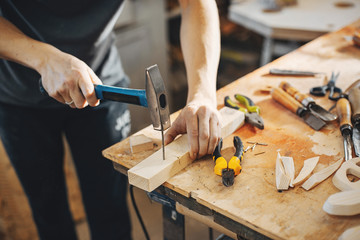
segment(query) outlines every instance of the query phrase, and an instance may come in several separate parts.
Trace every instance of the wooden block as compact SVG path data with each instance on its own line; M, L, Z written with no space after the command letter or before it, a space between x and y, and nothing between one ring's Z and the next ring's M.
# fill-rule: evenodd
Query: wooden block
M161 149L132 168L128 172L129 183L137 187L147 191L152 191L187 166L192 163L192 161L189 155L189 149L187 135L184 134L165 147L166 155L166 159L163 160ZM244 115L241 111L225 107L220 110L220 112L222 119L221 123L222 125L222 137L224 138L230 135L238 128L244 124Z
M318 184L326 179L338 169L343 161L343 159L341 159L339 160L333 164L312 175L302 186L305 190L309 190Z
M348 190L353 190L360 189L360 181L351 182L346 175L350 174L360 178L360 167L357 165L360 163L360 159L358 156L357 158L353 158L343 163L339 170L336 172L332 180L334 185L339 189L343 191Z
M304 161L304 165L300 172L293 182L292 184L295 186L296 185L300 183L308 177L312 172L316 166L319 160L319 157L314 157L309 159L308 159Z
M278 153L276 161L276 186L278 190L287 190L289 187L290 182L290 178L286 175L284 167L282 163L282 158L279 152Z
M334 215L346 216L350 216L358 214L360 214L360 190L352 190L350 191L346 191L333 194L327 199L323 206L323 210L329 214Z
M129 139L130 146L132 154L133 153L137 153L139 152L148 150L152 150L154 146L152 139L149 138L143 134L138 135L132 136Z
M337 239L340 240L358 240L360 235L360 225L349 229L348 229L342 233L342 235Z

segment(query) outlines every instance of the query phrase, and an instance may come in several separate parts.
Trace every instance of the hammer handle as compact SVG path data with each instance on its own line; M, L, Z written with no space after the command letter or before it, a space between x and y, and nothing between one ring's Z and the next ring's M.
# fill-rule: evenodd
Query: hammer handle
M116 101L120 102L148 107L147 101L146 94L145 90L133 89L126 88L116 87L105 85L94 85L97 98L100 99Z

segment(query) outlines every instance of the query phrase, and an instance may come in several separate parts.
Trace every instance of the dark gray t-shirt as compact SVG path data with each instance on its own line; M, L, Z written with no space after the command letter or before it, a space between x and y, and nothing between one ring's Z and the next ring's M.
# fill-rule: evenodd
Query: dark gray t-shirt
M0 0L0 15L8 20L16 26L27 35L33 38L50 44L65 52L75 56L88 64L96 73L105 84L120 86L124 87L128 85L127 79L122 69L121 64L114 42L114 37L112 30L117 19L120 13L123 0L5 0ZM63 105L50 97L42 95L39 90L39 83L40 75L35 71L19 64L1 59L0 62L0 102L23 106L42 107L54 107Z

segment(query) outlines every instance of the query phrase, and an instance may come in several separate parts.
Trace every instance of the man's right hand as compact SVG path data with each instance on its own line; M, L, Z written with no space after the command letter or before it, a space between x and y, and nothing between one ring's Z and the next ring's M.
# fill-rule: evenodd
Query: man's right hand
M48 94L59 102L68 104L71 108L83 108L88 105L92 106L96 106L100 103L95 94L94 84L102 84L101 80L96 75L90 67L86 63L71 55L60 51L56 49L49 50L49 56L46 61L42 63L39 71L41 75L43 87L44 87Z
M102 84L101 81L87 64L72 55L65 53L50 45L33 39L27 36L23 33L14 25L4 18L0 16L0 58L16 62L35 70L42 76L42 85L49 95L61 103L67 103L73 108L83 108L88 105L95 106L99 104L99 100L95 96L94 84Z

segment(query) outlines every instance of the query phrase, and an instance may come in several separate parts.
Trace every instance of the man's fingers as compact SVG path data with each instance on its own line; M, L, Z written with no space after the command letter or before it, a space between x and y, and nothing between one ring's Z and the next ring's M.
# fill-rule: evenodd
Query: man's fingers
M92 70L93 69L88 68L87 71L91 80L90 84L86 84L82 90L86 99L90 106L96 106L99 104L99 100L96 96L95 90L94 88L94 84L100 85L102 82Z
M216 115L211 117L209 122L210 126L210 133L208 150L207 154L212 154L216 146L221 133L220 134L221 129L219 126L219 122L216 116Z
M206 107L201 107L197 112L198 123L199 129L198 127L199 135L199 152L198 156L199 158L207 154L208 152L209 142L210 132L209 123L210 119L210 115Z
M170 143L175 139L178 134L176 128L176 127L174 124L173 126L169 128L167 132L165 133L164 140L164 144L166 145Z
M187 120L186 127L187 128L188 140L190 148L190 155L191 159L195 160L197 157L197 156L199 149L199 143L198 138L199 134L198 127L198 119L196 114L193 114L189 113L190 115Z

